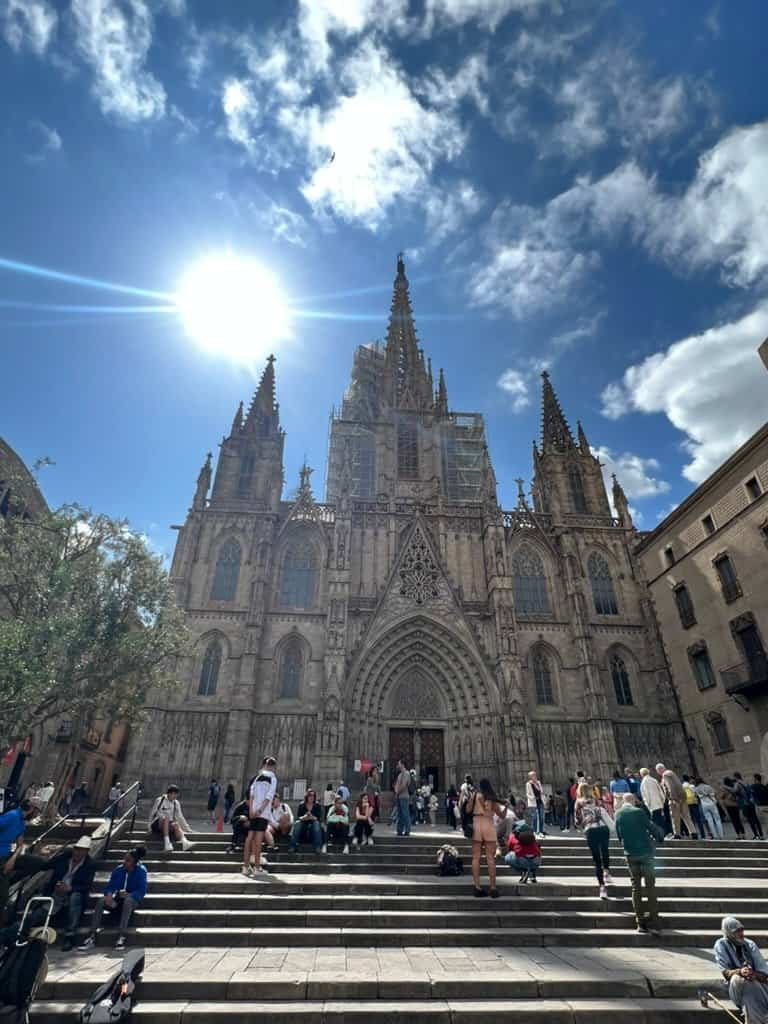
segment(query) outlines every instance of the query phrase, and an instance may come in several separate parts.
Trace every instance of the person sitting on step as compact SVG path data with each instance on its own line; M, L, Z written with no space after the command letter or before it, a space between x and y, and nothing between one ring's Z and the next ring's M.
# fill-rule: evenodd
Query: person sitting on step
M279 795L275 793L268 811L268 824L265 836L266 847L273 848L280 837L290 835L294 822L293 812L289 806L281 800Z
M745 1015L746 1024L768 1024L768 965L755 942L745 936L744 927L738 919L731 916L723 918L721 926L723 935L714 945L715 960L728 987L729 996L733 1002Z
M541 863L542 854L533 831L527 822L522 822L517 830L511 833L508 840L508 852L504 859L506 864L512 868L521 872L520 883L537 882L537 873Z
M369 800L367 793L363 793L355 806L355 818L353 846L364 845L367 840L368 845L374 845L373 837L374 823L374 806Z
M343 844L343 854L349 854L349 809L338 794L334 800L334 804L330 809L326 821L327 838L326 843L323 847L323 853L327 852L327 843L338 842Z
M96 868L90 856L92 841L90 836L85 835L80 837L72 847L67 847L49 859L46 866L52 869L51 876L43 891L43 896L53 897L53 915L66 914L67 924L62 950L67 951L72 948L76 932L92 887Z
M323 844L323 832L321 824L321 816L322 810L317 801L315 789L308 789L305 793L304 800L298 809L291 832L289 848L291 852L296 853L299 842L311 842L315 852L319 853Z
M122 951L126 945L126 932L133 912L141 903L146 894L148 882L147 871L142 861L146 853L144 846L139 846L126 853L123 863L113 870L105 888L103 897L97 903L94 911L91 934L79 948L83 951L88 951L95 946L104 913L119 914L119 933L115 948Z
M179 792L178 787L171 784L167 789L165 794L158 797L153 804L149 821L149 829L153 834L163 837L164 852L173 852L173 841L179 842L183 851L192 850L195 844L189 841L185 836L185 832L190 832L191 828L183 814L178 796Z
M246 797L232 808L230 817L230 821L232 828L232 838L225 852L230 853L243 849L249 830L249 801Z

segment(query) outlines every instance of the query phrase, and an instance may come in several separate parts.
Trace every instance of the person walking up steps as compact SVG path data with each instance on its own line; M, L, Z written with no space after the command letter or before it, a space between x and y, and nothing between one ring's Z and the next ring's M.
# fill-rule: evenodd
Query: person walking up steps
M249 831L244 847L242 874L250 879L265 872L261 858L262 843L269 823L268 811L277 788L277 780L275 772L276 762L275 757L265 757L262 762L262 767L251 783L249 798Z
M593 861L601 899L608 899L607 885L613 882L610 872L609 851L610 830L604 819L604 809L594 798L591 786L586 782L579 785L575 809L576 826L583 830Z
M653 823L636 803L636 798L632 793L623 794L623 803L617 807L615 821L616 833L622 843L631 878L631 889L633 909L636 917L637 932L659 934L661 927L655 885L655 848L654 841L663 842L664 831ZM647 914L643 911L643 883L645 887Z
M495 813L501 818L506 816L506 806L499 801L488 778L484 778L479 781L478 789L469 796L466 809L473 819L472 852L472 875L475 896L482 897L487 895L486 890L480 886L480 858L484 854L488 871L490 888L489 893L492 898L497 898L499 894L496 884L496 865L495 860L497 837L493 819Z

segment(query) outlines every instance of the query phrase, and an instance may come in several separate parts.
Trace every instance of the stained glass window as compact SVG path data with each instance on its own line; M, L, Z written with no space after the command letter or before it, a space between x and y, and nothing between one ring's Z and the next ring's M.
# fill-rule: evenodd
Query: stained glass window
M404 419L398 424L397 443L398 475L400 479L409 480L417 480L419 475L418 462L418 428L415 421Z
M618 615L618 605L609 567L607 561L599 553L593 553L588 560L588 573L591 584L596 614L607 615Z
M309 541L295 541L288 548L284 558L280 594L280 604L287 607L306 609L314 605L318 569L316 553Z
M221 547L216 564L210 596L212 600L231 601L235 599L237 588L241 559L241 549L239 544L235 539L230 539Z
M610 665L612 678L617 702L620 706L632 706L634 703L631 688L629 676L624 660L618 655L614 655L611 659Z
M551 665L549 657L543 651L537 650L533 658L533 670L537 704L544 705L551 705L555 704Z
M207 647L204 657L199 681L198 694L205 696L213 696L216 692L222 657L222 648L219 640L213 640Z
M280 698L295 698L300 695L303 661L301 646L297 640L290 640L285 647L282 656L280 678Z
M513 590L516 612L521 615L550 614L550 609L547 588L542 559L529 545L522 545L512 558Z

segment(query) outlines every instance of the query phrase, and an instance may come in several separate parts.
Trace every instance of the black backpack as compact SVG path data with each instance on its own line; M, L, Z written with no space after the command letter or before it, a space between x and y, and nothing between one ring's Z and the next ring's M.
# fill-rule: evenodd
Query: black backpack
M440 877L463 875L463 862L456 848L447 844L438 849L437 860Z
M471 802L474 811L474 805L476 793L472 789L466 799L460 804L461 822L462 832L466 838L473 838L473 812L468 811L468 806Z
M119 970L115 972L98 988L89 1001L80 1011L80 1024L117 1024L126 1020L131 1016L137 1000L136 987L144 970L145 958L144 950L130 950L124 958Z

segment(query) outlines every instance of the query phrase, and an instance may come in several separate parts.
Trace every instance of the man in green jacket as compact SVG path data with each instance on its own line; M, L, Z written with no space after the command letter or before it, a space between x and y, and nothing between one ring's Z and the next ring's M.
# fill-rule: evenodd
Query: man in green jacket
M631 892L633 908L637 923L637 932L641 934L659 934L661 927L655 885L655 841L661 842L664 838L663 830L653 823L637 804L634 794L623 794L623 804L616 810L615 821L616 834L622 843L631 877ZM644 881L647 906L647 915L643 913L642 885Z

